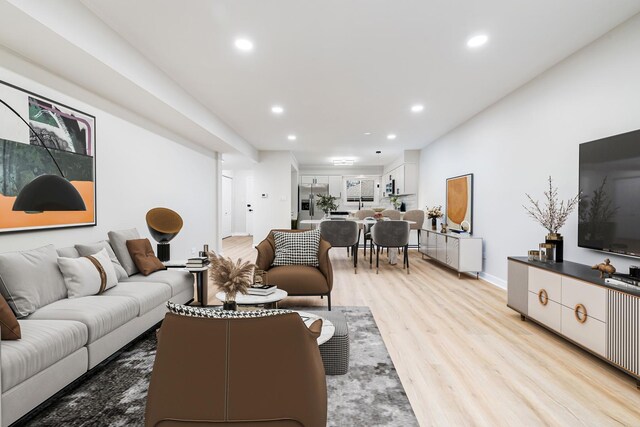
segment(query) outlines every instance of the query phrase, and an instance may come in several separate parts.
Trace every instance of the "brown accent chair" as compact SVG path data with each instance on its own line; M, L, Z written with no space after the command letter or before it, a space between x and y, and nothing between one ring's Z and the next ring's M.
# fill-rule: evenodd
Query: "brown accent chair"
M145 420L146 427L228 426L239 427L325 427L327 420L327 393L325 373L317 341L323 321L316 321L308 329L296 312L265 317L228 319L193 317L167 313L158 335L158 347L148 392Z
M321 238L318 251L319 267L300 265L272 266L275 255L275 243L273 231L292 232L304 232L309 230L272 230L266 238L256 246L258 253L256 261L257 268L267 272L267 283L274 284L279 288L284 290L291 296L327 296L329 312L331 308L331 294L333 283L333 271L329 255L330 243Z

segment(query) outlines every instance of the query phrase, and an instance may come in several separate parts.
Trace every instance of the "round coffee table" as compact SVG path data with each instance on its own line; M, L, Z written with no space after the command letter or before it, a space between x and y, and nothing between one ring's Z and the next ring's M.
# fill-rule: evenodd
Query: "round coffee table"
M246 306L263 306L266 308L277 308L277 303L288 296L287 292L281 289L277 289L274 293L266 296L248 295L244 295L240 294L236 295L236 301L237 305ZM220 291L215 295L220 301L224 301L226 296L225 292Z
M307 327L309 327L312 323L318 319L322 319L323 323L320 336L317 339L318 345L324 344L326 342L334 335L335 331L335 327L331 321L315 314L310 312L300 311L296 311L301 317Z

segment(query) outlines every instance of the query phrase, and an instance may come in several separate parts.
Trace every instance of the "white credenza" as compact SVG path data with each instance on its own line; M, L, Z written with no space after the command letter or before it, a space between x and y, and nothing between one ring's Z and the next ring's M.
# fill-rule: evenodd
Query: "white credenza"
M618 286L605 283L599 276L598 272L585 265L569 262L551 264L529 261L523 257L510 257L508 261L508 306L521 314L522 320L529 319L542 325L601 358L634 377L640 380L640 306L640 289Z
M482 238L474 237L467 235L460 235L453 233L442 233L430 230L423 229L419 251L430 258L458 272L459 278L462 273L475 273L477 278L482 269Z

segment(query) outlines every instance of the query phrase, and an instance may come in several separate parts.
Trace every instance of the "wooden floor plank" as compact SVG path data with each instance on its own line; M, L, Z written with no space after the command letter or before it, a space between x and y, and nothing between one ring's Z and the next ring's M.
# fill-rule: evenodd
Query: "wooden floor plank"
M522 322L518 314L506 307L506 292L486 282L469 277L458 279L457 274L422 258L414 249L410 251L411 274L407 275L401 264L394 266L388 264L385 257L381 258L380 273L376 275L360 252L358 273L354 274L352 262L343 249L336 249L331 252L334 275L333 305L368 306L371 310L418 419L423 426L503 426L536 426L540 425L575 426L601 426L640 425L640 394L633 379L532 322ZM250 237L236 237L223 240L223 249L226 256L254 260L256 254ZM326 298L287 298L281 306L303 305L326 306ZM219 303L212 297L209 303Z

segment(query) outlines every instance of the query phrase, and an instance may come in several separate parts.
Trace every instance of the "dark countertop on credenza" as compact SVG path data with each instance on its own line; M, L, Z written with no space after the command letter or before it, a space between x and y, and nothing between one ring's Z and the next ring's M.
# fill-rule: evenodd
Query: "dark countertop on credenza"
M507 259L545 270L574 278L583 281L621 292L631 294L636 296L640 296L640 287L629 285L619 285L606 283L605 280L600 278L600 271L594 270L590 266L569 261L560 262L562 263L552 262L529 261L527 257L509 257Z

